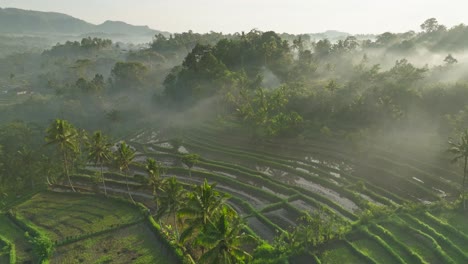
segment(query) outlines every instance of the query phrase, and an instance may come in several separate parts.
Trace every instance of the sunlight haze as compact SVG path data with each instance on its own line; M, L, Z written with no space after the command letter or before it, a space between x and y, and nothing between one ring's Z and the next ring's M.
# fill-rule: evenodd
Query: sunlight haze
M247 264L397 264L430 263L447 264L468 263L468 0L234 0L0 0L0 264L32 263Z
M107 20L118 20L137 25L147 25L155 29L173 32L183 32L191 29L196 32L207 32L212 31L228 33L243 31L248 31L254 28L265 31L269 30L292 33L302 33L321 32L327 30L338 30L356 34L361 33L402 32L410 30L419 30L419 26L426 18L435 17L441 23L449 27L462 23L466 23L467 18L466 13L468 2L460 0L441 1L437 0L385 1L356 0L348 1L338 0L318 1L292 0L288 1L272 0L241 0L237 1L217 0L202 0L198 1L176 0L160 0L156 1L146 0L133 1L125 0L107 0L93 1L89 0L75 1L49 0L1 0L0 4L2 8L11 7L34 10L60 12L85 20L92 23L99 24Z

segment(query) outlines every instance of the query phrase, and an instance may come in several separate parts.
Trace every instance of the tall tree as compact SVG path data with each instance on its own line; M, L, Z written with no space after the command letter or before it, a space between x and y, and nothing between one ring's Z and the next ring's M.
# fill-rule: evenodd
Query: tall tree
M189 218L187 221L189 225L184 231L181 236L182 241L192 236L194 231L203 229L208 223L210 223L215 216L223 207L226 201L229 197L220 193L215 190L216 182L210 185L205 178L204 183L196 187L194 191L190 193L188 201L185 207L180 210L180 214Z
M250 254L246 252L244 248L247 243L253 243L257 240L252 236L243 232L245 226L237 215L225 207L221 212L219 218L207 225L200 237L200 242L209 249L199 258L199 263L210 263L214 264L223 263L229 264L236 263L245 263L252 259Z
M161 164L160 164L155 160L151 158L146 159L146 164L145 168L148 174L149 179L148 184L149 182L150 187L152 187L153 195L155 195L156 197L157 192L161 187L161 173L162 175L164 169L163 168Z
M70 178L69 171L70 170L69 166L74 156L78 150L78 137L79 135L77 130L72 124L65 120L57 119L51 123L46 132L47 134L45 138L47 145L56 145L61 153L63 161L65 175L67 176L69 184L73 191L75 192L73 185Z
M180 209L183 205L185 198L185 191L182 186L174 176L163 181L161 194L157 198L157 202L159 206L157 214L157 218L159 219L166 214L167 216L172 215L173 217L174 224L177 240L179 239L179 235L177 217L178 213Z
M429 33L437 31L441 27L438 22L436 18L430 18L426 20L420 25L421 29L427 33Z
M135 90L144 88L145 84L145 80L148 70L142 63L136 62L117 62L111 70L111 74L114 81L114 88L121 90L129 89L131 88Z
M101 179L103 184L104 190L105 195L107 196L107 190L105 182L105 178L103 173L103 169L104 165L110 161L112 157L112 153L110 149L111 145L106 137L102 133L101 131L96 131L92 136L87 143L88 150L89 152L88 157L88 161L93 162L95 166L100 166Z
M453 142L452 138L449 141L450 149L449 147L448 151L455 156L452 160L452 162L456 162L460 160L463 160L463 177L461 195L462 195L464 210L466 210L465 188L467 172L468 152L468 130L465 130L462 134L458 142Z
M131 194L128 182L128 175L129 167L132 163L135 157L135 152L130 146L125 143L127 142L121 142L118 147L117 152L115 158L116 163L120 171L125 173L125 177L128 194L132 202L135 202Z

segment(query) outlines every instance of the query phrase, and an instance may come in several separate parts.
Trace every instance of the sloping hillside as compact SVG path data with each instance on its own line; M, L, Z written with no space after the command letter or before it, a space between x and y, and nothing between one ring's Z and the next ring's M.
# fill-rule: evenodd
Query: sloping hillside
M99 25L95 25L68 15L54 12L45 12L25 10L13 8L0 9L0 33L17 34L55 34L78 35L89 33L120 34L133 35L154 35L162 32L151 29L147 26L135 26L119 21L107 21Z

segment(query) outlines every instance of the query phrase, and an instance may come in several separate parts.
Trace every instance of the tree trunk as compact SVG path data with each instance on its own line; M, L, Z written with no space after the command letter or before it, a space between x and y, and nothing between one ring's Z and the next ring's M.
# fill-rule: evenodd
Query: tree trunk
M466 210L465 187L466 179L467 169L467 165L468 157L466 156L465 155L464 164L464 174L462 186L462 194L463 204L464 210Z
M158 212L159 208L159 204L157 200L157 198L156 187L152 187L154 188L153 192L154 200L155 200L156 212Z
M177 222L177 215L176 217L177 212L175 210L174 213L174 225L175 231L177 242L179 242L179 234Z
M69 184L73 191L74 192L76 192L72 183L71 180L68 169L68 162L67 158L66 151L65 149L63 153L64 162L64 166L66 175L68 179Z
M106 187L105 180L103 172L103 164L101 161L101 175L103 183L104 191L106 197L107 195L107 191Z
M125 175L127 190L130 198L133 203L135 203L135 202L130 192L128 181L127 172L127 170L125 170Z

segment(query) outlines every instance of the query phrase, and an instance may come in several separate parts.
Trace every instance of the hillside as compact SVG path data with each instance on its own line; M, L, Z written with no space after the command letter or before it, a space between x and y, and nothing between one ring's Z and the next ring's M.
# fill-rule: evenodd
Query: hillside
M71 35L80 35L88 33L123 34L134 36L141 35L147 35L152 36L159 33L167 33L151 29L147 26L135 26L119 21L106 21L100 25L96 25L74 17L64 14L52 12L45 12L25 10L13 8L0 9L0 33L7 34L38 34Z

